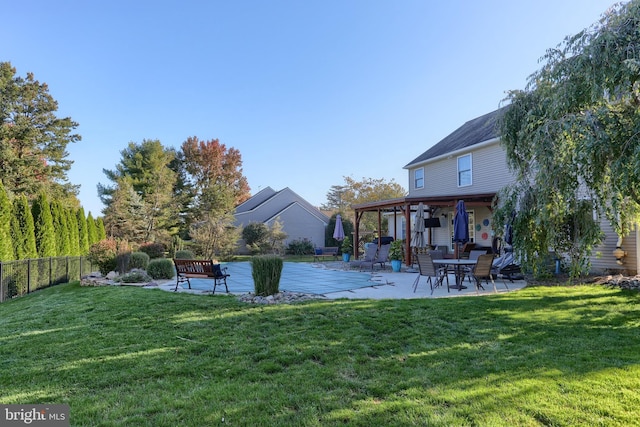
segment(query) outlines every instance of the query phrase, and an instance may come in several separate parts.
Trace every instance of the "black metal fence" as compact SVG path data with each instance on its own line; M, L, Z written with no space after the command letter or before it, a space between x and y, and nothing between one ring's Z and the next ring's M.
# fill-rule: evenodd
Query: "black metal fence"
M54 257L0 262L0 302L27 294L46 287L78 280L84 275L93 272L91 262L85 257L77 256L75 257Z

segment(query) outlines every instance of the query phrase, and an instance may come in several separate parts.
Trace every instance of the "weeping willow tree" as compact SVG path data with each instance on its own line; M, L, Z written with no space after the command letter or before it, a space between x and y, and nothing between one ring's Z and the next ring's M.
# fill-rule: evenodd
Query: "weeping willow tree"
M542 67L530 76L525 90L511 91L507 97L508 106L500 122L501 137L509 165L516 174L516 181L502 191L494 220L498 226L507 222L513 209L518 211L513 223L515 249L534 272L540 272L544 256L551 250L569 258L572 278L589 269L588 258L603 236L599 227L600 218L607 218L619 236L626 236L640 217L640 0L634 1L615 5L603 14L599 22L573 36L568 37L556 48L548 50L542 59Z

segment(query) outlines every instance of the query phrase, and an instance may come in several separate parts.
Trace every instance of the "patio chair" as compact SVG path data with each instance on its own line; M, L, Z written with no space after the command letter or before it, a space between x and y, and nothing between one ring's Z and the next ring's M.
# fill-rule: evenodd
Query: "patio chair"
M380 264L380 265L382 269L386 268L386 262L390 261L389 258L389 254L391 245L389 244L385 244L387 245L382 245L379 249L375 258L374 264Z
M382 245L377 251L374 256L372 260L363 260L358 265L361 271L365 266L373 270L373 268L376 264L380 264L383 269L387 261L389 261L388 258L390 247L389 243L388 245Z
M470 252L474 249L476 245L475 243L468 242L463 245L463 246L459 253L459 258L464 259L468 259L470 255Z
M490 280L493 285L494 291L497 292L495 283L492 272L492 268L494 256L493 254L483 254L478 257L478 260L473 271L471 275L474 279L476 283L476 288L478 292L481 287L484 291L484 288L481 283L483 279L487 284ZM503 280L504 285L508 289L505 281Z
M501 277L505 283L506 287L506 279L510 280L511 282L524 278L520 265L515 262L515 258L513 252L505 252L505 254L500 257L496 258L493 263L492 273L497 277Z
M480 255L487 254L487 251L483 249L474 249L469 252L469 256L468 259L471 260L476 260L478 259ZM472 274L475 267L476 266L469 266L465 267L465 273L467 276L469 281L471 282L471 274Z
M376 258L376 256L378 249L377 245L373 244L369 244L366 248L362 259L358 260L354 260L349 263L349 267L357 267L362 268L363 264L373 263Z
M429 253L417 253L416 256L419 270L419 274L414 283L414 293L416 292L419 281L422 276L426 276L431 290L431 294L433 294L434 288L442 285L443 282L446 278L448 292L450 292L448 277L447 272L445 267L436 268Z

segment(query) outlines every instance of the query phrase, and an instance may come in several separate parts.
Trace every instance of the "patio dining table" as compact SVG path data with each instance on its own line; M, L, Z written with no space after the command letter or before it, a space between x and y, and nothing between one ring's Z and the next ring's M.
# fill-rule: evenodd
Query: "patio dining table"
M465 274L464 266L476 265L478 259L457 259L433 259L433 264L443 266L441 265L449 266L453 267L453 269L456 281L456 285L449 286L451 288L460 290L468 288L462 284L463 282Z

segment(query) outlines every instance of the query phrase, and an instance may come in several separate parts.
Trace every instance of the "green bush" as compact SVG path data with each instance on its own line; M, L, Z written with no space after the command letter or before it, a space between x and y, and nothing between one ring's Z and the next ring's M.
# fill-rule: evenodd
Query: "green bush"
M164 257L165 250L165 246L161 243L146 243L139 246L139 251L144 252L149 255L150 259L160 258Z
M286 250L287 254L300 255L308 255L314 253L314 244L310 240L306 239L298 239L291 241L288 245Z
M150 277L143 271L139 270L135 270L131 272L121 276L115 281L126 283L145 283L151 281L151 277Z
M261 296L276 295L279 291L279 284L283 267L283 261L281 258L274 256L258 256L251 259L252 275L254 282L255 294Z
M118 251L118 246L116 241L112 239L106 239L92 245L89 249L88 259L92 264L96 264L101 274L105 275L111 271L115 271L117 264L116 258Z
M176 250L174 258L179 259L194 259L195 257L194 253L192 251L188 250Z
M170 279L174 277L175 273L175 269L173 263L170 259L162 258L151 259L147 267L147 274L154 279Z
M130 256L128 265L130 269L141 269L146 270L149 263L150 259L149 255L147 253L138 251L139 252L133 252Z

